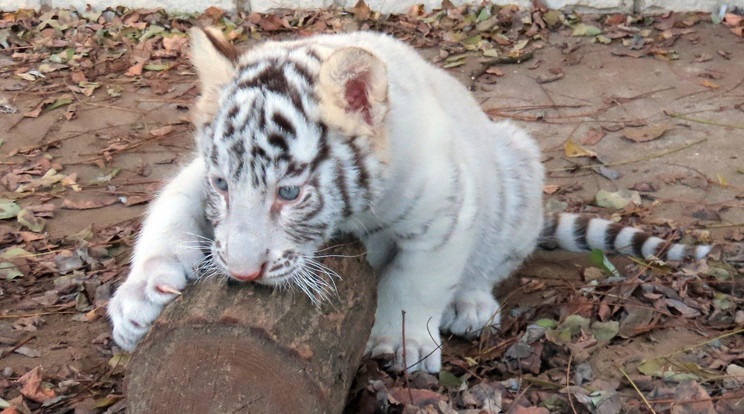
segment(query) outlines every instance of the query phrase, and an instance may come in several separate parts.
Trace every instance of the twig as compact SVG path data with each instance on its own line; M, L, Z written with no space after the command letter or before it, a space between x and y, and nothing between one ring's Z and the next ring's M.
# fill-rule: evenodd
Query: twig
M621 366L616 367L620 370L620 371L630 383L635 390L641 398L645 404L653 414L657 414L656 413L649 402L645 397L644 395L639 389L635 383L627 373Z
M744 222L740 223L726 224L717 224L706 226L702 228L709 229L719 228L738 227L744 227Z
M36 338L36 337L37 336L33 335L20 342L8 351L0 353L0 359L1 359L14 352L21 347L32 340Z
M578 414L572 400L572 394L570 390L570 375L571 365L573 353L571 352L569 355L567 370L566 377L566 384L567 398L570 404L572 410L574 414Z
M667 151L666 151L639 158L612 163L602 164L602 166L608 167L625 165L638 162L651 160L652 159L658 158L687 149L693 146L704 142L708 140L708 138L704 138ZM550 170L548 172L570 171L579 169L592 169L601 165L591 164L593 165L586 165L562 168Z
M738 124L728 124L707 120L696 118L689 117L675 113L665 112L668 116L679 119L685 120L691 122L695 122L703 124L710 125L733 128L744 129L744 125Z
M71 314L76 314L79 312L42 312L38 313L29 314L11 315L0 315L0 319L9 319L22 318L40 316L48 315Z
M406 347L405 328L405 314L406 314L405 310L401 310L402 316L402 346L403 350L402 351L403 361L404 379L406 384L406 388L408 391L410 402L412 405L414 401L411 389L410 390L409 382Z

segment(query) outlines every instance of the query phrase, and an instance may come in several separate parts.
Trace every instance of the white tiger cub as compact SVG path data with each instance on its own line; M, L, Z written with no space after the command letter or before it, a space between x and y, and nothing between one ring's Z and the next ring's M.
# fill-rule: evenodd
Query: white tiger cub
M440 371L439 329L463 336L499 321L499 305L490 292L496 282L506 277L535 249L540 238L571 250L604 249L642 256L655 255L673 259L705 257L710 247L672 245L633 228L626 228L604 220L569 214L543 217L542 194L544 173L537 144L524 131L508 122L491 122L461 83L422 59L412 48L387 36L370 33L327 35L293 41L267 42L240 55L217 29L192 30L192 57L203 91L196 108L198 156L166 186L150 209L134 251L130 274L109 304L115 342L131 351L169 301L197 276L194 268L204 259L202 251L181 247L209 239L213 265L234 279L278 286L300 280L305 288L316 250L339 232L355 234L365 242L369 261L380 275L376 319L367 348L370 355L394 354L392 370L402 370L401 311L405 311L406 349L409 370Z

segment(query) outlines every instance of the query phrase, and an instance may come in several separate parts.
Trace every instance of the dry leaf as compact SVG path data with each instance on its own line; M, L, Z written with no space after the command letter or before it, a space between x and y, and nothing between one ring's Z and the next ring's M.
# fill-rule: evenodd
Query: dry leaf
M56 395L53 390L40 387L42 383L41 366L38 366L20 377L17 381L18 383L24 385L20 391L23 396L32 400L42 403L47 400L55 397Z
M372 10L369 7L364 0L359 0L351 10L352 14L354 15L357 20L368 20L372 14Z
M109 198L104 198L93 200L87 200L73 201L65 199L61 207L64 209L79 210L84 210L100 208L114 204L120 200L116 197L111 197Z
M150 135L153 137L162 137L167 135L171 133L174 129L174 127L170 125L166 125L166 126L159 128L151 130L150 131Z
M543 189L543 192L550 195L551 194L553 194L559 190L560 186L558 185L545 185Z
M641 128L625 128L622 132L624 137L635 142L647 142L661 137L668 131L674 128L674 125L670 123L662 123Z
M702 80L699 84L703 86L712 89L716 89L720 88L720 85L714 82L707 80Z
M588 145L592 146L597 144L606 134L600 129L590 128L585 137L581 139L581 144Z
M597 155L596 153L590 150L584 148L575 143L571 140L567 140L565 144L564 148L566 156L570 158L585 157L596 157Z

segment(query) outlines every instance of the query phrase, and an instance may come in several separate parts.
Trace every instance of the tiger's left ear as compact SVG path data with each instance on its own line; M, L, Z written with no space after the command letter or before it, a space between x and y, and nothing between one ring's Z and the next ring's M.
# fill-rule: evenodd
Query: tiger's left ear
M333 52L323 63L320 69L319 79L316 91L320 99L322 117L326 123L339 129L349 136L362 135L380 136L383 132L383 123L388 110L388 86L387 71L383 62L366 50L355 47L347 47Z
M192 115L193 121L197 127L211 120L217 114L220 90L236 76L236 67L239 55L238 50L227 40L219 29L214 27L209 27L202 29L195 27L190 30L191 42L191 60L198 74L201 92Z

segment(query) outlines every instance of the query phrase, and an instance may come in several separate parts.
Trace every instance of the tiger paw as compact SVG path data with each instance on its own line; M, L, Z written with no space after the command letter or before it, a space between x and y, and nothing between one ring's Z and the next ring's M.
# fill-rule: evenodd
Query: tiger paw
M402 372L405 366L408 372L423 371L436 374L441 368L441 351L439 343L439 332L433 331L431 337L426 330L418 332L407 329L404 347L399 328L397 336L376 331L373 326L373 331L367 344L365 354L384 362L384 368L392 372Z
M143 265L133 268L127 279L117 290L108 306L108 312L113 325L113 339L123 350L132 351L140 340L146 335L155 319L160 315L164 305L174 299L186 285L186 278L183 268L177 260L166 258L155 258L145 261Z
M493 327L498 328L500 324L500 306L489 291L468 291L470 292L458 293L456 298L451 302L443 314L440 329L445 332L449 332L456 335L470 338L475 337L480 335L484 327Z

